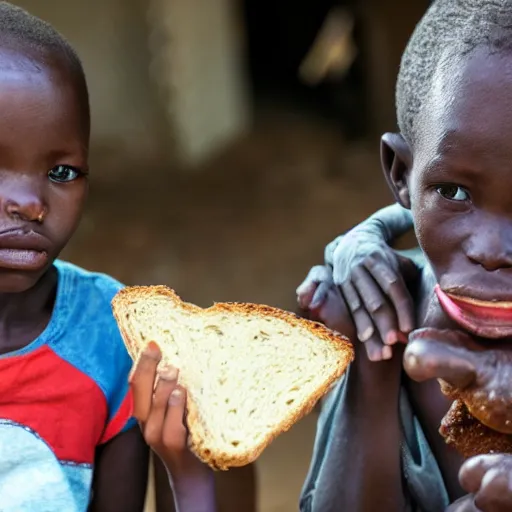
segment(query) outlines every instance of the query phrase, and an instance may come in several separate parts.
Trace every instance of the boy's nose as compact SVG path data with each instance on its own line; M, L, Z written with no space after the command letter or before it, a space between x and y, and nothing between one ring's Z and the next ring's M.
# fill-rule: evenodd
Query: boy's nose
M470 246L466 252L467 256L472 262L481 266L489 271L495 271L501 269L512 268L512 239L510 230L500 230L492 229L485 230L475 230L479 232L471 239Z
M25 192L16 194L16 197L12 197L3 201L4 205L3 209L6 216L13 220L28 222L38 221L39 222L43 222L47 210L42 199L33 193Z

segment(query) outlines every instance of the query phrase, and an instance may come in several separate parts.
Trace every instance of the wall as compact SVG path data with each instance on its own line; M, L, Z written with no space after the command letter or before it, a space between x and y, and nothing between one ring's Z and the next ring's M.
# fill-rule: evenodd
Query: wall
M166 112L176 139L176 145L183 162L194 165L200 164L228 143L245 132L249 124L249 113L245 66L244 29L241 23L238 2L234 0L152 0L150 18L152 28L153 68L165 99Z
M365 70L369 84L368 97L369 109L369 120L373 133L378 136L386 131L394 130L396 126L395 101L395 86L402 53L416 25L426 11L429 5L429 0L395 0L391 1L377 0L358 0L357 5L364 24L364 40Z
M243 37L237 16L235 0L152 0L17 0L17 4L51 23L69 39L81 56L89 82L93 122L93 153L104 170L101 179L112 180L124 172L125 162L139 161L141 165L181 158L182 163L196 165L246 130L248 123L247 99L243 68Z
M146 16L147 0L15 0L16 4L51 23L71 41L81 57L87 74L90 91L93 126L92 136L93 150L102 152L102 160L107 155L123 155L123 158L146 158L159 152L164 143L164 139L168 136L154 86L150 80L148 71L149 59ZM115 165L108 169L113 173ZM121 156L110 156L115 160Z

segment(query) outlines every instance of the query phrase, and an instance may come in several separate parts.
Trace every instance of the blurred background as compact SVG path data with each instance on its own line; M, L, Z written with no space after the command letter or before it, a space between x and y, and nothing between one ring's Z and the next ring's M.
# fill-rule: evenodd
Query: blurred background
M427 7L428 0L17 0L16 3L50 22L70 40L81 55L89 82L93 120L91 155L91 194L85 219L64 257L87 268L106 272L128 284L168 284L186 299L206 307L214 301L247 301L264 303L295 310L295 289L312 265L322 261L325 243L391 200L379 170L379 134L395 129L394 85L401 52L415 24ZM248 483L254 474L220 476L223 495L228 497L220 512L254 510L242 501L229 503L230 493L250 494L250 485L257 485L257 509L266 512L290 512L298 509L298 498L310 458L315 427L314 413L276 441L256 463L256 480ZM148 511L156 510L152 486L148 501ZM159 512L169 511L164 498L160 498Z

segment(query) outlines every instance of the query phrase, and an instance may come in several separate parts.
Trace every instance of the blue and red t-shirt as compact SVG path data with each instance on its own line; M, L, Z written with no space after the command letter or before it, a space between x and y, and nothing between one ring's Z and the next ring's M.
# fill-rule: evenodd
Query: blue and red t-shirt
M24 349L0 356L0 510L30 512L61 511L66 512L85 511L90 501L95 449L136 424L131 417L132 407L128 378L132 363L124 345L111 311L111 299L123 285L108 276L87 272L68 263L57 261L58 281L56 301L50 322L42 334Z

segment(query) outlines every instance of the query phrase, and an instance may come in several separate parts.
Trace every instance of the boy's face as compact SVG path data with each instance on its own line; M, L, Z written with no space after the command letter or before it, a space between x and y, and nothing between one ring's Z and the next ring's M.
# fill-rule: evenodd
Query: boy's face
M84 103L67 70L50 63L41 64L38 60L19 52L0 49L0 293L22 292L34 286L64 247L77 227L87 193L86 175L88 162L88 120L83 107Z
M459 64L439 70L431 97L421 117L424 123L414 146L413 154L400 159L400 150L394 151L395 161L388 165L388 178L398 198L412 209L418 241L430 262L441 289L452 296L479 300L477 307L489 306L497 301L512 302L512 55L490 55L488 51L478 50ZM489 337L511 336L511 322L507 319L500 328L500 322L492 322L479 334Z

